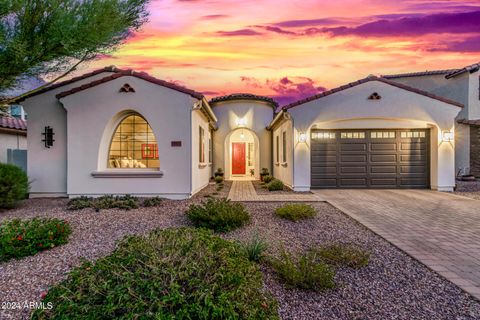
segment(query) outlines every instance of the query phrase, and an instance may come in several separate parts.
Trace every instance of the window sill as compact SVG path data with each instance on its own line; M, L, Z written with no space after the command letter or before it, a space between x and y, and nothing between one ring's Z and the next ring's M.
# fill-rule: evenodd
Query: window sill
M275 166L279 166L281 164L277 162L276 164L275 162Z
M286 163L287 162L281 164L282 167L286 167L289 165Z
M154 178L163 177L163 171L157 170L127 170L120 169L116 170L95 171L91 173L92 177L97 178Z
M208 164L206 163L200 163L198 166L198 168L203 168L207 167Z

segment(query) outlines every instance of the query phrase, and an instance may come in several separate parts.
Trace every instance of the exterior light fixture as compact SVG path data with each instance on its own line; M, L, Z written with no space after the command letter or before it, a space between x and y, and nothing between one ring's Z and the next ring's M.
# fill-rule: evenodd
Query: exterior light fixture
M300 133L299 136L299 142L304 143L306 142L307 138L307 137L306 133Z
M246 119L242 118L237 118L236 123L236 125L240 127L244 127L246 124Z
M442 134L442 141L445 142L452 142L454 139L454 135L452 131L443 131Z
M242 129L240 136L241 139L244 139L245 137L244 132L243 134L243 130Z

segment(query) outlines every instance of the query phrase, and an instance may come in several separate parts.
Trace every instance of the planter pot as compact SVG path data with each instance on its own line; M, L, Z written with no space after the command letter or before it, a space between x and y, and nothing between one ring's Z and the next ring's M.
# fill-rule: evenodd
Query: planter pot
M224 176L224 172L215 172L214 175L215 177L219 176L223 177Z

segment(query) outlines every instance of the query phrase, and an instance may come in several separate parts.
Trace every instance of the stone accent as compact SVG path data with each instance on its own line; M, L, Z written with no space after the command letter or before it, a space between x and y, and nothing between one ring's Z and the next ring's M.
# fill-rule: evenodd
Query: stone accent
M476 177L480 177L480 126L470 126L470 173L476 176Z

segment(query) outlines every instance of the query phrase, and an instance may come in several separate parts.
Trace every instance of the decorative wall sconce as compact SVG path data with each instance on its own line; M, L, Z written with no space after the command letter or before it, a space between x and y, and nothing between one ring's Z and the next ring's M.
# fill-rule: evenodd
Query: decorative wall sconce
M236 125L240 127L242 127L246 126L247 121L245 120L247 119L241 118L237 118L236 121Z
M298 140L300 141L298 142L305 143L307 141L307 137L306 133L300 133L299 136Z
M450 142L454 141L454 133L451 131L450 131L447 130L442 132L442 141L445 142Z
M53 146L53 142L55 141L53 138L54 133L53 132L53 128L49 127L51 126L46 126L42 135L44 135L44 139L41 141L45 143L44 144L46 148L51 148L49 147Z

